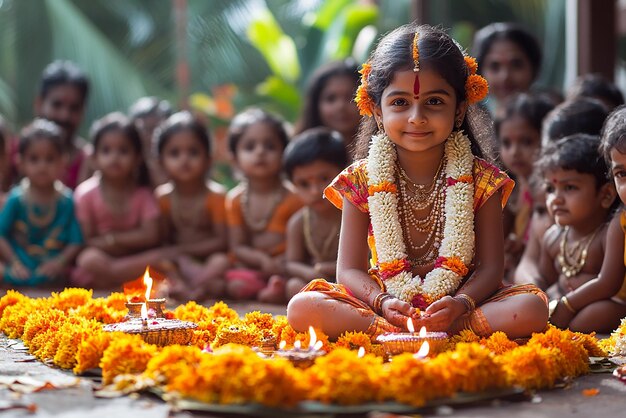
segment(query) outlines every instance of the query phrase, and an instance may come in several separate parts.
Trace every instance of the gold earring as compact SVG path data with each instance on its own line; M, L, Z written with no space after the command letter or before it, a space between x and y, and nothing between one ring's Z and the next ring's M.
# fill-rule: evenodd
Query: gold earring
M461 127L462 123L462 119L457 119L455 123L456 128L459 129Z

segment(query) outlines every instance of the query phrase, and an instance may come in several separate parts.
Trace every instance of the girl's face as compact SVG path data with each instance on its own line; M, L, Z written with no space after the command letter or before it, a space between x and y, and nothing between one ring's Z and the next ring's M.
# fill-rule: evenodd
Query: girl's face
M36 111L39 116L52 121L59 125L63 130L67 140L72 139L76 133L83 117L84 107L83 97L79 89L74 84L62 84L54 87L48 91L47 95L43 98L38 99L36 106Z
M626 154L619 152L615 147L610 151L611 163L611 171L613 176L616 189L619 197L622 202L626 204Z
M503 101L515 93L527 91L533 80L533 70L529 59L522 49L515 43L509 40L504 39L493 42L481 66L482 72L489 84L490 92L498 101Z
M529 124L526 119L518 115L517 115L503 121L500 125L499 133L500 141L500 152L502 160L507 169L517 176L528 179L532 173L533 169L533 163L536 158L540 148L541 142L540 133Z
M235 162L246 177L259 178L265 178L278 176L281 170L282 162L283 146L273 127L264 122L258 122L251 125L247 128L237 144L235 150Z
M597 189L595 177L587 173L581 173L575 170L565 170L560 168L545 172L544 185L548 210L558 225L583 226L598 216L603 216L601 209L609 209L615 196L611 194L610 184L606 184Z
M39 139L32 142L27 148L23 155L20 156L20 167L23 174L30 182L32 186L39 188L43 188L52 186L56 180L60 178L64 169L64 160L63 156L50 140L43 139Z
M96 168L100 171L103 177L113 180L117 180L128 179L140 163L141 157L136 151L130 140L122 131L116 130L106 132L102 135L94 154L94 160Z
M322 124L331 129L339 131L345 137L345 141L349 142L353 139L352 137L357 131L360 120L359 110L353 100L355 92L357 87L353 78L346 75L338 75L328 79L320 94L318 108L319 113Z
M160 158L163 167L170 178L175 182L182 182L203 181L210 164L210 158L206 149L192 131L188 130L183 130L174 134L168 139L163 147Z
M455 120L464 117L466 106L465 101L458 106L456 96L451 85L431 69L423 68L419 71L420 92L416 100L413 89L416 74L411 70L397 71L392 81L382 94L380 107L376 108L376 118L378 122L382 121L384 129L389 137L398 147L398 151L421 152L442 146L454 128Z

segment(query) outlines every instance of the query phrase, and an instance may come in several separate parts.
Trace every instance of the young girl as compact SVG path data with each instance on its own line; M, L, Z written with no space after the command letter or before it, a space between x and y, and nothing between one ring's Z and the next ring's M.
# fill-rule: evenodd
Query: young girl
M537 166L544 180L548 208L557 223L544 234L540 259L540 273L545 289L556 282L560 293L560 298L550 319L554 325L586 333L592 332L609 333L618 326L621 318L626 315L626 301L615 301L610 299L619 291L624 279L623 261L615 262L616 249L606 245L607 228L615 207L615 188L608 178L608 169L598 150L600 142L598 137L580 134L561 139L544 149ZM619 221L613 221L613 228L619 228ZM611 257L614 262L607 262L607 257Z
M347 166L348 158L343 139L339 133L325 128L313 128L295 137L286 148L283 159L285 171L305 206L293 215L289 221L287 231L286 269L289 276L286 286L287 301L301 290L311 280L322 277L335 279L339 231L341 220L341 213L327 200L323 196L323 191L330 181Z
M554 106L540 96L533 96L526 94L520 94L512 99L506 106L503 114L495 119L495 129L498 140L501 160L507 171L513 175L517 186L511 196L504 211L505 255L505 277L512 280L512 274L521 256L528 238L529 228L532 213L533 203L529 183L533 170L533 164L537 157L541 146L541 128L543 119Z
M359 112L353 101L354 94L359 82L358 68L355 62L351 60L333 62L321 67L312 75L305 97L305 101L301 117L296 127L295 133L299 134L308 129L323 126L338 131L344 139L347 145L352 144L356 138L360 119Z
M258 297L261 301L276 302L284 300L284 278L285 268L284 261L286 227L288 220L302 205L299 198L295 195L291 185L283 180L281 174L283 151L289 141L282 121L268 113L258 109L249 109L234 118L229 129L229 148L236 166L245 179L239 185L228 193L226 207L230 249L240 267L227 273L227 288L230 296L237 299Z
M188 112L180 112L169 117L156 131L156 147L161 165L172 181L158 188L157 192L162 216L162 242L172 246L158 250L161 260L169 258L177 262L182 281L173 285L172 291L183 295L192 300L201 300L205 296L220 297L224 291L224 274L229 264L227 254L227 232L224 194L207 186L205 177L210 168L211 158L210 138L205 127Z
M502 288L503 260L502 208L514 184L505 174L483 159L483 144L476 136L475 103L487 95L486 81L476 74L476 61L465 56L453 39L440 29L410 24L397 29L383 38L362 70L362 83L356 96L362 114L371 116L363 121L357 152L371 143L366 159L359 160L337 177L325 191L326 197L343 209L337 271L338 285L316 279L288 303L288 320L294 328L302 332L310 325L321 328L329 337L336 338L346 331L363 331L374 337L383 331L405 329L409 320L430 330L456 333L463 329L471 329L479 335L488 335L495 331L503 331L513 338L525 337L546 327L548 312L546 295L533 285ZM369 249L372 254L371 269L368 262Z
M0 272L1 282L10 285L23 285L34 286L59 282L76 256L83 242L80 228L74 215L74 206L70 190L59 181L64 165L64 150L60 128L53 123L42 119L37 119L23 130L19 144L19 166L24 178L20 184L12 189L5 206L0 213L0 254L5 264L0 263Z
M76 213L88 246L78 257L77 265L72 278L75 284L84 287L110 287L139 277L147 266L141 260L130 256L146 249L156 246L159 241L158 220L159 212L157 203L150 188L150 179L143 157L140 137L131 122L122 113L112 113L95 122L91 134L94 151L93 160L98 172L78 187L75 194Z

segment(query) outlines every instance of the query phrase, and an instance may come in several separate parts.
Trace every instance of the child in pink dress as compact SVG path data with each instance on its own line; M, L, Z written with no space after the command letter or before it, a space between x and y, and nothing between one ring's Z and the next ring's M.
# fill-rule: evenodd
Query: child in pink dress
M145 268L142 257L134 257L137 253L157 245L159 238L158 223L159 209L150 187L150 179L143 157L140 137L132 123L122 113L112 113L97 121L92 128L92 140L94 148L94 162L99 172L78 186L75 194L76 212L87 246L78 257L76 270L71 278L76 285L88 287L110 287L137 278Z

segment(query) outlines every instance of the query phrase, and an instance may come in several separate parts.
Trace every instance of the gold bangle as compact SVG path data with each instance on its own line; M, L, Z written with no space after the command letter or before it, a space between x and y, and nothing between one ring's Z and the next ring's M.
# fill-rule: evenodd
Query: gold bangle
M563 304L572 314L576 314L577 312L572 306L566 296L562 296L560 300Z
M375 298L372 304L373 311L378 315L382 315L382 305L385 300L393 297L392 295L386 292L380 292Z
M454 296L459 299L463 302L467 309L467 312L471 312L475 310L476 306L474 299L468 295L463 293L460 293Z

